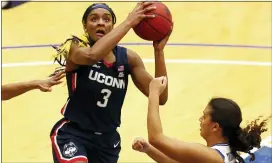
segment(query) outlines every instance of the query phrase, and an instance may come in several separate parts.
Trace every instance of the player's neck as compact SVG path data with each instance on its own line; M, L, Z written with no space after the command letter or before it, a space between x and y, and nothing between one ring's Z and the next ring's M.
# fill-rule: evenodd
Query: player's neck
M216 136L210 136L210 137L206 139L207 145L209 147L211 147L217 144L227 144L228 142L225 138Z

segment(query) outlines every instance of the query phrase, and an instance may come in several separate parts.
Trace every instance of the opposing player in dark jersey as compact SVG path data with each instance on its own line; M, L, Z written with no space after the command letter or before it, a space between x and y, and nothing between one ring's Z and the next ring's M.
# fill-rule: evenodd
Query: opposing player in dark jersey
M120 125L121 110L126 93L128 84L128 78L129 74L137 87L144 95L148 96L149 92L149 84L153 77L146 71L140 56L133 51L117 45L120 40L126 35L128 31L139 23L143 19L151 19L155 16L143 14L156 8L150 6L151 2L139 2L134 9L120 25L114 28L113 27L116 22L116 18L112 9L107 5L103 3L94 4L88 7L83 16L82 21L85 32L83 36L79 37L75 36L69 39L59 47L55 47L58 52L56 59L59 63L66 67L66 72L69 95L68 99L61 112L65 117L55 124L50 134L52 142L54 162L84 163L88 162L95 163L116 163L119 157L119 153L121 149L121 142L119 134L116 130ZM167 76L164 58L164 49L170 34L162 40L153 43L155 59L155 76ZM160 97L160 104L165 104L167 100L167 88Z
M233 100L225 98L212 98L203 112L203 116L200 117L200 134L205 140L207 144L203 145L195 143L191 143L180 141L167 137L163 132L159 112L159 96L164 90L167 84L167 78L165 77L154 78L150 83L150 89L148 106L147 125L149 143L143 139L136 139L132 145L133 149L145 153L157 162L162 163L238 163L246 163L237 152L244 152L251 155L251 160L255 159L254 154L250 152L254 147L259 148L261 141L261 134L267 130L267 122L272 116L260 121L260 117L248 124L245 128L241 128L240 124L242 120L242 114L240 108Z

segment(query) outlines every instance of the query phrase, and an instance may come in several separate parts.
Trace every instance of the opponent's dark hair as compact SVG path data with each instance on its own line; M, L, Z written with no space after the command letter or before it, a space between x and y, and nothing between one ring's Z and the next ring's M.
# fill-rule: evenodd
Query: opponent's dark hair
M261 134L267 130L266 125L268 120L271 116L263 120L259 123L261 116L256 119L248 124L245 128L240 128L240 124L242 121L242 114L240 108L233 100L225 98L214 98L210 100L209 105L212 109L211 114L212 121L218 123L222 129L222 135L228 139L230 148L231 148L231 152L236 159L240 163L245 163L243 159L237 152L242 152L247 153L251 155L250 161L255 161L255 155L249 151L255 147L260 149L261 138Z

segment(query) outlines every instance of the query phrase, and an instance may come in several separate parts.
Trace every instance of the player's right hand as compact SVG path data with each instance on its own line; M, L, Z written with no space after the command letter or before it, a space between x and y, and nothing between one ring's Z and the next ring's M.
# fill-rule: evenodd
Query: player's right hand
M160 77L155 78L150 82L149 86L150 94L153 92L155 92L155 93L160 95L163 92L167 85L167 78L166 76L162 76Z
M142 138L136 138L133 143L132 146L133 149L137 151L145 153L149 147L150 144L144 139Z
M139 22L145 18L153 18L156 16L153 14L145 14L145 13L156 9L156 7L154 6L149 6L154 2L150 2L146 1L147 2L138 2L136 6L133 10L134 11L130 12L126 20L130 25L132 28L136 26Z

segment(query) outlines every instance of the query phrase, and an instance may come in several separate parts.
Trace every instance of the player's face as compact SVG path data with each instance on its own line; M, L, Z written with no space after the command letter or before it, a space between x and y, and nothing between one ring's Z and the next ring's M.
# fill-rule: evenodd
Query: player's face
M211 111L212 111L210 107L211 106L208 106L204 109L203 114L202 116L201 116L199 120L200 122L200 135L205 139L211 134L212 134L213 125L211 124L213 124L211 116Z
M95 41L99 40L101 38L108 33L113 29L113 23L112 16L108 10L102 8L99 8L95 9L88 15L86 25L85 27L87 32L91 38Z

